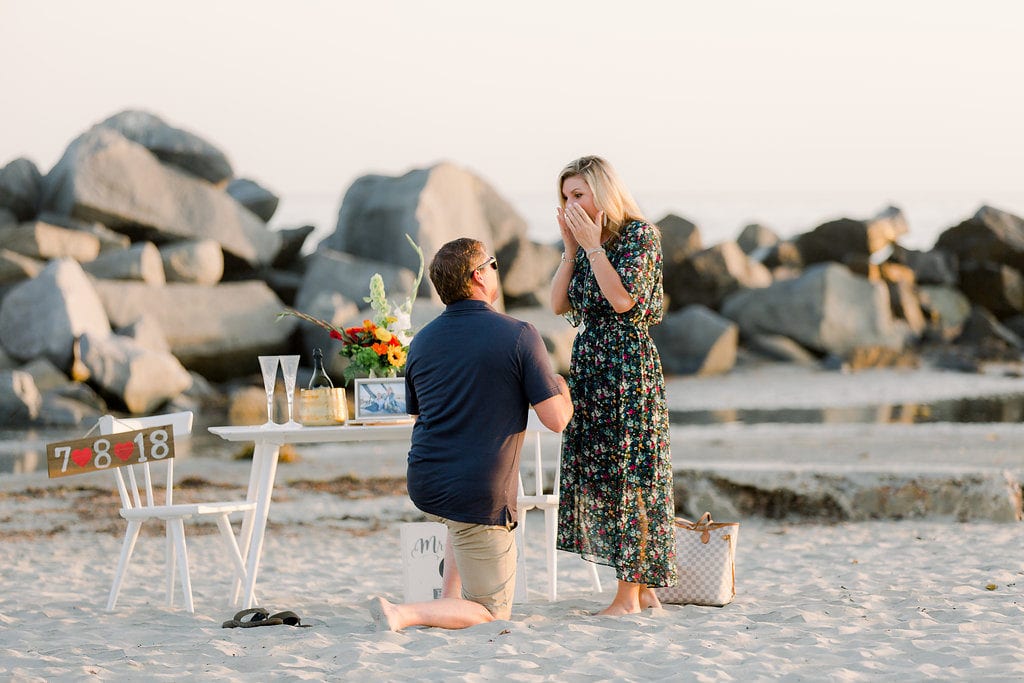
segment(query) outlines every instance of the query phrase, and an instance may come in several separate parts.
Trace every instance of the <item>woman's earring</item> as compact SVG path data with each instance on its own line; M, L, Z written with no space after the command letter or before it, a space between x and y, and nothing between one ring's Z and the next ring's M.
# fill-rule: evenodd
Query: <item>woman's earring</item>
M602 220L602 227L607 227L608 223L608 220L607 215L603 215Z

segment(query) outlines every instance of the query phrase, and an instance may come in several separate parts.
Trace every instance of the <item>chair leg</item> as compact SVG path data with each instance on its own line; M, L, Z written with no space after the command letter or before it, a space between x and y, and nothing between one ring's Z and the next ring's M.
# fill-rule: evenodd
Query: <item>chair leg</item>
M544 507L545 527L546 553L548 580L548 599L551 603L557 600L557 555L556 551L557 529L557 508Z
M174 585L175 574L177 563L176 550L173 537L172 520L165 520L165 593L168 607L173 607Z
M108 598L107 611L113 611L117 601L125 573L139 535L142 523L141 521L133 520L128 522L120 556L111 590Z
M525 534L527 510L520 510L519 515L518 524L515 530L515 538L517 546L516 580L513 598L513 603L523 604L528 602L528 584L525 558L526 552Z
M232 529L227 513L217 516L216 521L222 537L227 545L230 558L234 565L234 574L233 585L236 587L231 598L230 604L237 604L237 592L238 588L244 581L246 572L244 563L237 540Z
M599 576L597 571L596 564L592 562L586 562L590 570L592 582L594 587L594 591L598 593L602 593L602 588Z
M189 613L194 613L194 608L190 577L187 549L185 544L184 527L183 520L179 519L168 521L173 531L174 540L176 548L177 566L180 576L181 584L186 608Z

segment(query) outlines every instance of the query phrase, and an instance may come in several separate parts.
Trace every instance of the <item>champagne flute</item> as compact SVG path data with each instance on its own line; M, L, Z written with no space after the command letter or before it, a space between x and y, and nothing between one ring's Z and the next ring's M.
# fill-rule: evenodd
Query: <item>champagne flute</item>
M282 371L285 385L288 411L288 421L285 426L291 428L296 428L302 426L293 419L293 411L294 393L298 368L300 360L300 355L284 355L279 357L281 361Z
M276 356L259 356L258 358L260 365L266 394L268 419L262 428L270 428L278 426L273 420L273 399L276 382L278 361L280 357Z

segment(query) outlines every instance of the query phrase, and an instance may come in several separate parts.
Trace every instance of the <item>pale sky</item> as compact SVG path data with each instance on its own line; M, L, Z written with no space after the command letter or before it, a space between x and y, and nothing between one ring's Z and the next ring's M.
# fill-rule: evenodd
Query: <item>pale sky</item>
M0 0L0 165L25 155L47 172L76 134L127 107L148 110L211 141L227 153L238 175L254 179L282 196L285 217L331 222L346 188L365 173L399 174L447 159L480 175L517 207L537 234L553 231L554 180L564 163L583 154L599 154L611 160L653 220L672 210L709 230L734 236L746 221L760 220L784 234L802 231L843 211L859 218L892 202L905 210L921 246L986 202L1024 215L1024 134L1024 58L1019 47L1024 5L1014 0L961 2L925 0L663 2L434 0L430 2L265 0Z

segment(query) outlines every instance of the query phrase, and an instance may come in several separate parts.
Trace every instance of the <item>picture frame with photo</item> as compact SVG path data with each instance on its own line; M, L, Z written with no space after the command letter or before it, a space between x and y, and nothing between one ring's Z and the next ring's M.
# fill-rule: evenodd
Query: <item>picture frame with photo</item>
M407 411L406 403L405 380L402 376L395 378L366 378L354 380L354 410L353 421L361 423L389 422L409 420L410 416Z

